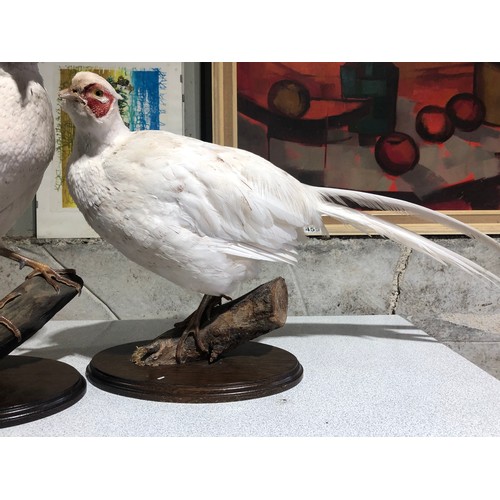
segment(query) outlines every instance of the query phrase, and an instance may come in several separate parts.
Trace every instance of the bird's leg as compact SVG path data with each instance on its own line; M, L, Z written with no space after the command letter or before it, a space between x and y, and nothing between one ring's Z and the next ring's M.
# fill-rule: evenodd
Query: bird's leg
M70 273L74 273L74 270L66 269L60 270L57 272L47 265L24 256L6 248L0 246L0 255L4 256L19 263L21 269L26 265L32 268L33 272L28 275L26 279L29 279L37 275L42 275L49 284L59 293L60 287L57 282L59 282L71 287L76 288L80 294L81 292L81 285L78 283L64 277L60 274Z
M204 346L199 334L200 332L200 327L203 319L206 314L211 312L214 306L220 305L221 300L221 296L204 295L196 311L178 325L184 327L184 330L178 342L176 350L176 357L177 363L182 363L181 351L187 337L192 334L199 349L206 352L207 348Z
M215 298L210 302L206 308L207 319L210 320L212 309L217 305L221 305L221 298L227 299L226 300L231 302L232 298L226 295L222 294L221 296L210 296ZM189 323L192 320L193 316L197 314L198 308L186 318L184 320L174 323L174 328L180 328L185 329Z
M21 333L19 329L8 319L0 314L0 324L3 324L5 326L12 332L19 342L21 341ZM19 292L10 292L7 296L0 300L0 310L9 302L22 294Z
M188 317L181 321L174 323L174 328L185 329L191 319L196 313L196 311L195 311L188 316Z
M211 318L212 311L215 306L220 306L222 302L222 298L226 299L226 300L231 302L232 298L226 295L223 294L214 298L219 299L213 301L207 306L206 311L207 319L210 320Z

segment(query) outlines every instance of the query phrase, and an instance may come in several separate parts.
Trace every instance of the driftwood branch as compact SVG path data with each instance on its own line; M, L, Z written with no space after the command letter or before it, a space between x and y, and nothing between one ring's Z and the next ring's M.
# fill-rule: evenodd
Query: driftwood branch
M10 321L22 333L19 340L10 329L0 322L0 359L31 337L39 330L59 311L78 294L77 289L58 282L60 289L58 293L42 276L35 276L26 280L8 295L17 296L5 304L0 311L0 315ZM83 280L74 273L64 273L65 277L83 286Z
M243 296L213 309L209 320L203 324L200 332L202 345L207 346L207 351L203 352L198 348L192 335L188 336L182 349L182 358L186 363L205 359L213 363L224 353L248 341L260 336L284 325L287 317L288 297L286 284L284 278L277 278L262 285ZM176 364L176 350L183 328L178 326L162 334L149 344L137 348L132 355L132 361L141 366L156 366L172 364Z

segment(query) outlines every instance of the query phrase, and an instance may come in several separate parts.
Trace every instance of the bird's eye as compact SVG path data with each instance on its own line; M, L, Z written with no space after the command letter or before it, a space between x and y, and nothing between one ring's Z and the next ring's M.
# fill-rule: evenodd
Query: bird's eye
M98 97L102 97L104 94L102 90L98 89L96 90L95 91L95 95Z

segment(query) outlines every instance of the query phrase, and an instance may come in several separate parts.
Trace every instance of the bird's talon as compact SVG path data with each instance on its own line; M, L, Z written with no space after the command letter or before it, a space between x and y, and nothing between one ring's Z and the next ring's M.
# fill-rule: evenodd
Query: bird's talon
M208 353L209 349L207 344L204 343L202 339L202 334L201 336L200 331L196 331L198 332L193 332L193 336L197 347L198 347L198 349L205 353Z
M3 316L0 316L0 324L2 324L11 331L16 338L19 344L22 340L22 335L19 329L7 318Z
M177 363L179 364L183 364L185 363L185 359L183 355L184 347L185 342L188 336L192 334L195 335L195 332L188 328L186 328L179 339L178 343L177 344L175 358Z
M56 292L58 295L60 292L60 286L55 282L53 277L51 277L51 281L49 282Z
M2 299L0 301L0 309L1 309L8 303L18 297L22 295L20 292L10 292L9 294Z
M74 269L64 268L66 269L61 269L55 270L56 273L61 274L76 274L76 270Z

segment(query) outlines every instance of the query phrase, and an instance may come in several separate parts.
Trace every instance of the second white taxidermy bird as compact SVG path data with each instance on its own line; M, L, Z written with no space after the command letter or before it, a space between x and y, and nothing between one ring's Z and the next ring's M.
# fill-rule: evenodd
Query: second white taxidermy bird
M428 255L443 263L452 264L500 285L500 278L467 259L421 236L347 206L345 201L352 201L364 207L385 210L402 210L451 227L465 234L479 239L499 251L500 245L493 239L469 226L435 211L403 201L361 192L305 185L261 157L243 150L213 144L163 131L130 131L122 121L118 107L120 97L109 82L92 72L80 72L75 75L69 88L60 92L63 108L70 116L76 129L67 180L70 193L89 224L97 233L131 260L183 287L204 294L200 307L187 321L183 336L193 334L196 340L203 311L232 293L238 283L254 275L259 260L296 263L296 245L303 236L305 226L324 228L321 216L328 215L366 232L374 232Z
M40 184L46 169L52 159L55 149L55 135L52 110L50 100L43 86L42 78L36 63L7 63L0 63L0 238L4 236L31 203ZM0 255L6 257L19 263L20 267L29 266L34 270L28 278L40 273L55 290L59 290L58 282L80 289L80 285L62 276L67 270L57 272L44 263L36 261L7 248L0 239ZM11 321L0 315L0 323L4 324L20 341L22 333ZM10 293L0 301L0 311L6 303L18 297L19 293Z

